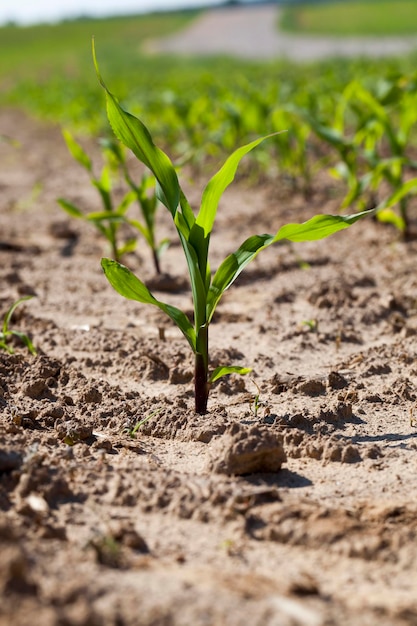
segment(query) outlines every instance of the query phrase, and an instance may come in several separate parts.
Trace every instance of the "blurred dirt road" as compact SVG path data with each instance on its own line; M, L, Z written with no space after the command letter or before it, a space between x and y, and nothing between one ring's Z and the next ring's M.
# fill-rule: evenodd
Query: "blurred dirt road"
M343 38L296 35L280 32L277 26L280 9L274 6L267 5L258 7L219 8L205 12L183 31L167 38L147 41L145 51L152 53L173 53L183 55L207 55L222 54L257 59L265 59L283 57L297 61L307 61L333 57L369 56L374 57L388 56L407 53L417 47L417 37L349 37Z

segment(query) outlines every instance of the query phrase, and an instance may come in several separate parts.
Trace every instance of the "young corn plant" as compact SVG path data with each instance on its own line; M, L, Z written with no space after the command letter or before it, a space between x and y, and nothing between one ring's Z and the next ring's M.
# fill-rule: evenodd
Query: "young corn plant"
M36 355L37 353L36 349L27 334L23 332L9 328L10 322L16 308L23 302L32 298L33 296L28 295L20 298L12 304L6 313L3 322L2 328L0 332L0 349L6 350L10 354L14 354L14 349L8 343L10 339L14 336L18 337L25 345L31 354Z
M156 274L161 275L160 258L169 245L169 239L164 239L158 243L156 239L156 222L155 217L159 202L154 191L155 185L155 177L148 171L143 172L139 185L134 181L131 176L127 165L123 147L120 143L106 140L104 146L111 151L120 167L126 182L139 206L142 221L125 216L126 222L134 228L143 236L151 251Z
M371 90L353 80L347 87L339 107L339 118L346 117L349 112L355 114L355 132L353 138L353 143L364 172L357 180L357 195L352 197L353 201L366 192L376 197L383 182L391 191L389 197L377 205L377 220L390 222L400 230L404 240L410 239L410 223L408 207L410 196L416 185L409 185L406 179L407 171L415 171L417 164L409 155L410 136L417 120L416 105L416 82L402 75L392 80L379 80ZM396 213L392 208L394 198L398 207Z
M102 204L102 210L86 213L73 203L63 198L58 198L58 204L72 217L81 219L93 224L96 228L107 240L110 246L112 257L119 262L123 255L134 250L136 246L136 237L132 238L121 244L119 240L118 232L125 219L126 211L135 198L134 192L130 191L124 195L120 203L115 207L112 194L113 188L112 175L114 167L112 162L114 158L113 153L105 148L103 154L105 161L99 179L94 175L92 161L85 151L68 130L63 129L63 136L69 151L72 156L89 174L92 185L98 190Z
M222 296L248 264L260 251L281 240L301 241L321 239L349 226L361 218L366 212L358 213L349 216L317 215L304 223L283 225L275 234L252 235L244 241L236 251L228 255L212 276L208 257L210 238L221 196L234 179L240 160L267 137L261 137L239 148L231 154L224 164L208 183L203 192L199 212L194 213L180 185L175 168L167 155L154 144L150 133L141 120L124 110L105 84L99 70L93 42L93 58L98 79L106 94L107 113L110 124L116 136L155 176L157 197L171 214L185 255L190 279L194 310L193 321L178 308L156 299L143 282L125 266L111 259L103 258L101 264L107 279L116 291L126 298L155 306L167 314L178 327L188 342L194 355L195 363L194 373L195 409L198 414L206 414L210 388L212 384L223 376L233 373L244 374L249 373L250 369L231 365L219 366L210 372L209 355L209 327L218 304Z

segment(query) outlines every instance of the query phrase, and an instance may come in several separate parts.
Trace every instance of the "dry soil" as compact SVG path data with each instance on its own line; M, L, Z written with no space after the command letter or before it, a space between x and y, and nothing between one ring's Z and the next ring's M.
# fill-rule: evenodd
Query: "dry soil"
M279 246L265 251L248 267L221 302L211 328L211 363L252 366L251 375L226 379L212 387L207 416L194 413L192 356L186 342L158 310L120 298L109 286L100 268L100 258L109 252L94 228L65 216L55 199L63 195L90 210L99 208L95 190L67 152L58 129L35 122L15 111L0 111L0 130L20 143L0 143L0 308L2 315L16 298L27 293L36 296L18 308L11 327L30 333L39 355L32 357L16 338L14 356L0 351L0 624L6 626L111 625L172 626L399 626L417 624L417 432L413 414L416 409L417 353L416 242L402 243L394 231L369 219L322 242ZM307 199L278 181L251 189L243 178L224 194L212 240L212 268L250 234L275 231L284 223L339 209L340 196L324 174L316 179ZM165 277L156 280L148 251L143 244L124 261L148 283L159 298L191 311L191 300L181 250L173 236L168 211L160 211L160 235L174 238L162 262ZM184 180L194 207L203 183ZM129 433L139 421L153 415L134 435Z

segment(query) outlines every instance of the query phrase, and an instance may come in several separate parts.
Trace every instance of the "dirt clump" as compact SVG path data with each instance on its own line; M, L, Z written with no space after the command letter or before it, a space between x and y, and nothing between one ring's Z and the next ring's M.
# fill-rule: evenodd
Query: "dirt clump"
M216 444L211 447L210 453L212 457L210 465L213 472L234 475L243 475L267 472L276 472L281 469L282 463L286 461L286 456L283 446L282 439L272 432L270 428L257 426L245 427L237 423L230 427L222 437L217 440Z

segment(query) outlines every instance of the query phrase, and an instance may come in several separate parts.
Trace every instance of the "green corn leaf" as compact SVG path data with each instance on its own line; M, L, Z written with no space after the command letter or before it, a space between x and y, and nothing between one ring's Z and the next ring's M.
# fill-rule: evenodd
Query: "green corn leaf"
M233 182L239 163L244 156L266 139L279 133L273 133L273 134L259 138L239 148L232 153L221 168L211 179L203 191L200 210L196 219L196 225L202 228L204 232L204 237L206 237L211 233L216 216L219 201L226 188Z
M85 217L88 221L97 222L109 221L113 222L117 222L126 221L123 214L117 213L113 211L97 211L86 214Z
M151 234L147 228L147 227L137 220L133 219L126 219L127 223L134 227L137 230L141 233L146 240L148 244L151 247L153 247L153 242Z
M216 368L211 374L209 378L209 383L213 383L222 377L231 374L235 374L244 375L250 373L252 370L252 368L247 368L236 366L221 366Z
M357 98L359 102L364 104L369 107L371 111L377 118L383 126L384 130L390 141L393 150L397 153L401 153L401 144L399 143L394 130L391 119L386 108L378 102L378 100L373 96L371 92L358 83L353 93L353 97Z
M210 273L208 265L208 251L210 236L216 216L219 202L222 195L226 188L233 182L239 163L244 156L266 139L276 134L261 137L239 148L232 153L221 168L211 179L205 188L203 192L201 204L199 212L192 227L188 238L189 242L195 251L197 256L200 276L205 285L207 291L210 281ZM202 306L198 311L202 314Z
M101 147L106 150L113 155L116 160L122 165L126 164L125 163L125 159L123 149L121 145L113 140L106 138L100 140Z
M203 228L195 223L190 233L187 241L190 247L195 251L196 261L196 268L200 277L204 284L206 284L205 278L207 275L208 251L210 235L205 236Z
M136 200L136 195L135 191L130 191L125 194L125 195L122 200L119 204L116 210L117 213L121 214L125 214L130 205Z
M370 91L363 87L360 83L356 83L355 89L353 93L354 97L366 104L377 117L384 123L388 122L388 116L387 111L378 101L372 94Z
M179 233L180 238L188 266L194 305L195 326L198 328L206 323L205 317L207 294L205 284L205 277L202 276L199 270L199 265L197 252L191 244Z
M235 252L231 254L222 262L214 276L208 292L207 303L207 317L209 323L217 305L224 292L229 288L246 266L261 250L274 242L274 236L265 234L263 235L255 235L248 238Z
M13 354L14 352L13 348L3 341L1 340L4 338L3 333L0 333L0 350L4 350L9 354Z
M103 168L102 174L100 179L91 179L92 184L99 192L103 204L107 211L113 211L111 192L111 180L109 175L108 168Z
M192 228L195 223L195 217L193 212L184 193L180 189L180 202L181 212L177 210L174 220L178 232L182 234L187 241L189 238L190 232Z
M85 217L82 211L77 207L73 204L63 198L58 198L57 202L58 202L61 207L72 217L77 218L83 218Z
M301 224L288 224L280 228L276 235L255 235L249 238L239 247L237 251L228 256L219 267L213 278L208 294L207 303L207 318L210 322L217 305L225 290L229 288L249 262L253 260L261 250L276 242L285 239L295 242L319 240L348 227L363 217L375 212L371 210L346 216L318 215Z
M119 104L117 99L108 89L101 76L97 62L93 39L93 58L97 76L106 93L107 113L110 124L117 138L134 153L136 157L150 169L157 180L157 190L158 198L170 211L175 217L180 198L180 188L175 168L167 155L155 145L147 128L139 119L124 110Z
M317 215L302 224L288 224L280 228L274 238L274 242L286 239L296 242L317 240L325 238L335 233L348 227L357 221L366 216L373 214L375 210L370 210L346 216L332 215Z
M340 152L343 153L349 148L353 148L353 144L352 141L345 137L337 128L333 128L320 123L317 119L304 110L300 109L295 109L296 112L306 121L316 134L319 137L331 145Z
M342 161L329 169L329 171L334 178L348 182L352 175L352 173L346 162Z
M17 336L26 346L31 354L36 355L37 353L35 348L29 337L23 332L15 330L9 330L9 325L14 312L21 303L34 297L31 294L26 296L23 296L13 303L7 312L3 321L2 330L0 333L0 349L5 349L9 354L13 354L14 352L13 348L7 345L7 338L13 336Z
M136 237L131 239L127 240L122 246L118 248L118 257L120 258L129 253L134 252L137 246L137 241Z
M137 278L127 267L117 262L107 258L103 258L101 262L102 267L107 279L112 286L119 294L128 299L134 300L142 303L154 305L167 314L178 327L186 338L194 352L196 348L196 335L193 327L188 318L182 311L175 307L157 300L151 293L144 283Z
M156 250L158 257L161 257L164 253L169 247L172 241L168 238L164 238L164 239L160 241L158 245Z
M70 153L73 158L88 171L91 173L92 169L92 163L89 157L82 148L75 140L72 135L69 131L64 129L62 133L67 146Z
M93 180L92 183L98 188L102 190L108 194L111 192L112 186L111 168L106 164L102 169L100 179L98 180Z

